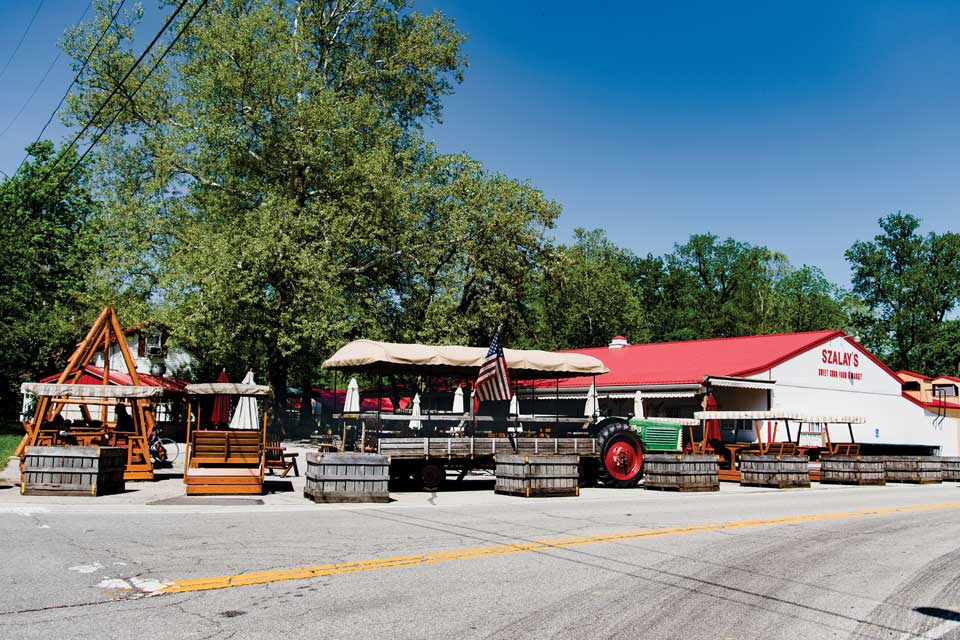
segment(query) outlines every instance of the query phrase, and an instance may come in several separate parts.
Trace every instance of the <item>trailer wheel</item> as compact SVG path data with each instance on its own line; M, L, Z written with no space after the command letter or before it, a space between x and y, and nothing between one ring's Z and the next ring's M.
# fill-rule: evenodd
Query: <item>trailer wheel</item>
M445 479L446 475L445 469L441 464L433 463L427 463L421 468L420 475L420 479L424 490L431 491L435 491L439 489Z
M580 459L578 467L578 486L583 488L596 486L598 478L598 460L594 458L584 458Z
M611 420L600 424L597 438L600 444L599 480L603 485L624 488L635 487L642 475L644 456L644 448L638 433L627 423L619 420Z

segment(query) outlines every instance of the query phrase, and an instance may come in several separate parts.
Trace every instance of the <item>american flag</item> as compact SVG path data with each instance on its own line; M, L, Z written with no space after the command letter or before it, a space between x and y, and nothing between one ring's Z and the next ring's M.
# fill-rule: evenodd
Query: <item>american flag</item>
M480 368L477 380L474 386L477 398L482 401L491 400L509 400L511 396L509 375L503 350L499 329L494 334L490 347Z

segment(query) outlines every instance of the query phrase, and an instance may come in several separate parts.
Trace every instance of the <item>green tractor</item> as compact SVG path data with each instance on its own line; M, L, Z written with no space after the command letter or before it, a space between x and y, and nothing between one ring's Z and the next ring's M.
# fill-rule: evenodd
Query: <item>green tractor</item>
M663 421L638 418L607 417L595 425L595 437L598 443L599 455L597 472L599 483L608 486L628 488L636 486L642 476L645 454L650 453L679 453L682 449L682 425Z

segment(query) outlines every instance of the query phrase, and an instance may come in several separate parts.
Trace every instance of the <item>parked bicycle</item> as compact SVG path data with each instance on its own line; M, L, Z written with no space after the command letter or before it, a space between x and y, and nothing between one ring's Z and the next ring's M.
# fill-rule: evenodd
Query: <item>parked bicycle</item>
M161 437L161 429L155 428L151 433L148 439L149 450L152 458L155 464L172 464L179 457L179 444L174 440L169 438Z

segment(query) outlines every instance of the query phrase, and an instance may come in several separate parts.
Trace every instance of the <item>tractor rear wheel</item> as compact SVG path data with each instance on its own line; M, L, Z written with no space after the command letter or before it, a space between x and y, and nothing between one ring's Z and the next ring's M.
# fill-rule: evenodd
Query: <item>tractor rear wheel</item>
M644 449L640 435L627 423L620 420L611 420L600 423L597 437L600 452L599 469L599 480L601 484L614 487L627 488L636 486L643 473Z

